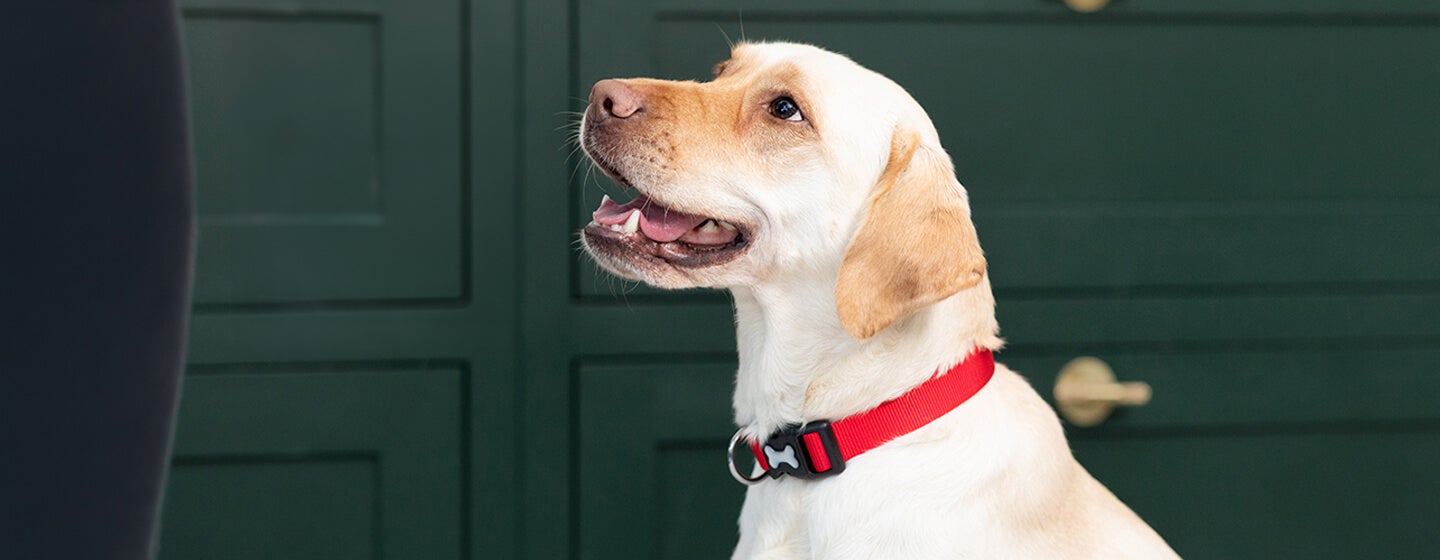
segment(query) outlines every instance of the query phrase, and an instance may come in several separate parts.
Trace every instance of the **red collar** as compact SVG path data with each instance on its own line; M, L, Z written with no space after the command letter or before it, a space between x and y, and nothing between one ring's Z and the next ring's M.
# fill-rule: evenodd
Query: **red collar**
M914 431L939 418L964 403L982 389L993 376L994 360L991 350L979 349L941 375L937 375L897 398L883 403L870 410L833 421L816 421L783 429L770 436L763 444L749 439L749 446L763 472L753 478L742 475L734 455L736 444L742 436L738 431L732 440L729 451L731 473L744 484L754 484L766 476L773 478L788 475L804 479L811 479L840 474L848 461L889 441Z

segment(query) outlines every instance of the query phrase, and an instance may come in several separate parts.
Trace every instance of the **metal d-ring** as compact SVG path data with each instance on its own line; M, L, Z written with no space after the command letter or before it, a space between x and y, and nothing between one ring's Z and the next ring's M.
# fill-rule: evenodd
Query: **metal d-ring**
M735 433L730 440L727 450L727 461L729 470L733 477L742 484L749 485L757 484L764 479L764 474L753 477L748 477L742 474L737 463L734 451L737 443L742 439L743 432L743 428Z

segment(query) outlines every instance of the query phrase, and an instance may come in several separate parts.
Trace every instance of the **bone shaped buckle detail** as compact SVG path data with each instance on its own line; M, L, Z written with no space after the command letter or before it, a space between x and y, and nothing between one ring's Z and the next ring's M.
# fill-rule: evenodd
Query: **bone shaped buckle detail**
M764 449L769 464L776 468L783 464L787 464L793 469L800 469L800 464L796 456L794 446L790 445L786 445L782 451L778 451L767 444Z
M815 421L805 424L788 426L774 433L762 443L750 442L743 427L733 435L727 448L727 462L731 475L742 484L753 485L766 477L775 479L786 476L809 480L837 475L845 470L846 462L839 446L839 442L828 421ZM737 447L749 447L754 454L759 466L753 476L743 475L736 454ZM818 470L814 453L821 453Z
M787 427L771 435L760 448L770 468L766 474L773 479L785 475L802 479L816 479L835 475L844 470L844 458L839 448L838 441L828 421L815 421L809 423ZM817 469L815 453L823 453L820 462L821 471Z

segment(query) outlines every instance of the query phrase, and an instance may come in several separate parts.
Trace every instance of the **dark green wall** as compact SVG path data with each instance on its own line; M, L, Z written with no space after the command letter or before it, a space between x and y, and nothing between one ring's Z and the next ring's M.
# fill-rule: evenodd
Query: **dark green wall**
M185 0L185 14L202 215L201 252L190 360L164 522L162 558L728 558L742 491L721 466L734 362L730 309L722 293L660 293L600 276L574 249L574 233L603 192L568 155L564 129L594 80L614 76L704 77L726 51L721 31L749 37L813 42L846 53L903 84L927 107L970 192L1010 347L999 356L1047 395L1061 364L1078 355L1099 355L1125 378L1150 382L1155 401L1092 429L1070 429L1074 449L1088 468L1190 558L1423 557L1440 545L1440 376L1440 6L1429 0L1357 3L1334 0L1119 0L1100 14L1081 16L1050 0L926 1L900 6L869 0L768 2L687 0L565 2Z

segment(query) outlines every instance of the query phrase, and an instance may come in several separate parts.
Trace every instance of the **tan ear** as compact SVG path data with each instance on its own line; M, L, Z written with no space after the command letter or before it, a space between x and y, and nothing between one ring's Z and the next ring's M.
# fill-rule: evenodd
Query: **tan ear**
M901 129L893 135L889 161L872 196L869 212L843 258L836 290L837 309L843 327L857 339L867 339L908 314L982 282L987 266L971 219L967 200L946 157L922 146L918 134Z

